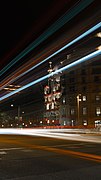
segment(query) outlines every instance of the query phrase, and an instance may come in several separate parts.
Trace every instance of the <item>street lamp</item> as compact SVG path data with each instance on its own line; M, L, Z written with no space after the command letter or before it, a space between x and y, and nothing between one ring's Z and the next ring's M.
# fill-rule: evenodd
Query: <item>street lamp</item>
M80 124L80 121L79 123L80 119L80 105L81 97L80 99L81 94L78 94L77 97L77 108L78 120L78 124Z

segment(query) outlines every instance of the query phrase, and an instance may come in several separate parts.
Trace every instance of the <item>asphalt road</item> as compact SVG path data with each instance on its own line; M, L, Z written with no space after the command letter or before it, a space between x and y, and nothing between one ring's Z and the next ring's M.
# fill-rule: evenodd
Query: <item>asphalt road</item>
M101 143L84 142L67 140L51 138L39 137L33 136L7 135L0 135L0 180L101 180Z

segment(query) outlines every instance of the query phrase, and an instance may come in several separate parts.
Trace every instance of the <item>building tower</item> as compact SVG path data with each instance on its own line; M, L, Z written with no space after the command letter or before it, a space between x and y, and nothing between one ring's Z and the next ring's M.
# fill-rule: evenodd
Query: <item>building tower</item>
M61 92L60 77L60 75L58 74L54 75L52 75L49 77L47 85L44 88L44 92L45 108L45 119L47 124L50 125L59 125L60 111L60 98L62 93ZM48 73L51 74L53 74L51 73L55 70L52 67L52 62L49 62L49 66Z

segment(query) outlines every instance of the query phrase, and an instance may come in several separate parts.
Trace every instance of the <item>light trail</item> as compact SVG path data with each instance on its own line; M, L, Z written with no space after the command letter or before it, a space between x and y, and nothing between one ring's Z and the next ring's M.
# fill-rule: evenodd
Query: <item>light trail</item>
M84 134L79 134L80 133L82 132L82 128L81 131L79 128L79 130L77 129L78 134L76 134L75 133L73 134L72 132L76 132L76 130L70 129L26 129L14 128L10 129L10 128L8 129L0 129L0 134L8 134L8 135L10 134L15 135L13 134L17 135L21 135L36 136L44 137L53 138L59 139L72 140L86 142L90 142L101 143L101 133L99 133L99 137L97 133L97 136L90 135L89 137L89 134L83 135ZM70 132L72 133L71 135Z
M82 39L96 30L101 27L101 22L97 24L85 32L81 35L76 38L61 48L46 58L39 63L34 66L23 73L18 77L17 76L17 80L20 76L21 77L27 73L33 70L39 66L53 57L64 50L72 45Z
M46 58L39 63L35 65L31 68L17 76L15 79L10 80L10 84L11 83L16 79L16 80L28 73L33 70L39 66L53 57L64 50L72 45L85 37L96 30L101 27L101 22L97 24L85 32L81 35L76 38L70 42L68 43L64 46L58 50L57 51ZM1 90L4 86L0 88Z
M81 63L82 63L91 59L92 58L97 57L95 56L101 55L101 50L96 50L98 51L94 51L94 52L87 55L79 59L74 62L59 69L54 72L53 72L50 74L44 76L38 79L36 79L36 80L31 82L16 90L12 92L8 93L8 94L1 97L0 100L1 101L19 92L36 84L54 75L58 73L62 72L75 66L80 64Z
M54 33L58 30L69 21L84 9L94 1L95 0L84 0L86 1L80 0L82 1L78 3L71 9L69 10L71 11L68 11L54 23L44 32L32 43L26 48L17 56L6 66L1 70L0 75L4 74L4 73L16 63L22 58L26 55L36 47L44 41Z

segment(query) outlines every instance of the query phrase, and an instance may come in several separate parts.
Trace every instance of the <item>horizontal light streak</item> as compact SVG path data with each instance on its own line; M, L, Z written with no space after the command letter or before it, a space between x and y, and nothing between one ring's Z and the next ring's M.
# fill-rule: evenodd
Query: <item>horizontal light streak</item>
M73 140L86 142L90 142L101 143L100 136L101 135L97 136L94 136L94 137L88 134L85 135L87 136L83 136L83 134L78 134L83 132L83 129L40 129L42 128L38 129L31 129L27 128L29 129L17 128L3 128L1 129L0 130L0 134L13 134L11 135L15 134L15 135L17 134L22 135L37 136L44 137L55 138L60 139ZM86 132L85 130L84 132ZM70 133L71 131L71 135ZM89 131L90 133L90 130Z
M3 74L17 62L31 51L45 40L58 30L69 21L84 9L94 1L95 0L88 0L90 1L86 0L84 1L82 0L82 1L78 3L71 9L69 10L71 11L68 11L54 23L44 32L32 43L26 48L17 56L5 67L1 70L0 75L2 75Z
M97 57L95 56L101 55L101 50L96 50L98 51L94 51L94 52L87 55L79 59L72 63L70 63L70 64L63 67L55 71L50 74L48 74L40 78L35 80L30 83L29 83L18 89L12 92L8 93L8 94L1 97L0 100L1 101L19 92L36 84L54 75L58 73L60 73L66 70L75 66L79 65L79 64L91 59L92 58Z

